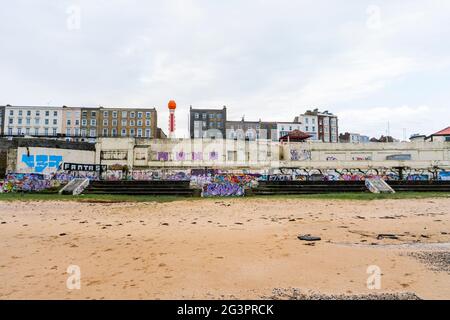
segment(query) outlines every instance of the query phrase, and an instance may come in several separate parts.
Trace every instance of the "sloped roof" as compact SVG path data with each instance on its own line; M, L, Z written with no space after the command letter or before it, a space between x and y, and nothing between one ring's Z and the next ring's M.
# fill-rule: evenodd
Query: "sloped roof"
M450 135L450 126L446 128L431 135L433 136L448 135Z
M293 130L286 135L280 138L280 140L285 141L289 140L292 141L303 141L313 136L309 134L301 131L299 130Z

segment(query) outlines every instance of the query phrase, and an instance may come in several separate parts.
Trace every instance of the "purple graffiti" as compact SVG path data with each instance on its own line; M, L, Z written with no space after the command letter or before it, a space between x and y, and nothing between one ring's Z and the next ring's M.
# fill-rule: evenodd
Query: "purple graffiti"
M219 197L240 196L244 196L245 192L244 187L237 184L229 183L210 183L212 184L205 185L203 188L203 194L202 192L203 197Z
M203 160L203 156L202 152L192 152L192 160L195 161L199 161Z
M169 159L169 153L167 152L158 152L157 157L158 161L168 161Z
M214 151L212 152L210 152L209 156L209 160L210 160L214 161L219 159L218 153Z
M185 153L181 151L182 152L176 152L176 160L179 161L184 161L186 157L186 154Z
M52 181L46 178L46 176L41 174L36 174L12 173L7 175L4 181L1 185L1 192L36 192L48 189L52 187Z

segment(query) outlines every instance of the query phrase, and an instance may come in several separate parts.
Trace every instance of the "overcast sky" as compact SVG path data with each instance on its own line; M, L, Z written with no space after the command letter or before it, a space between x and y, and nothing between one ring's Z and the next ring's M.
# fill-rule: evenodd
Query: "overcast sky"
M244 114L247 120L292 121L296 115L315 107L333 112L340 117L340 132L349 131L375 136L386 134L388 120L392 135L400 139L413 133L429 134L450 126L450 0L367 1L363 0L332 1L310 0L162 0L158 1L140 0L1 0L0 20L0 105L45 105L139 107L157 107L159 126L167 132L167 101L174 98L177 102L177 137L187 136L188 107L228 107L228 119L240 119Z

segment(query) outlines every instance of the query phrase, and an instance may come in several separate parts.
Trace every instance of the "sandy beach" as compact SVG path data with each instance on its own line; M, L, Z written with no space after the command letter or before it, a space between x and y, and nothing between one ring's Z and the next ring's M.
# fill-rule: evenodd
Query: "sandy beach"
M290 298L288 292L298 290L306 294L345 295L400 293L414 294L423 299L450 299L450 198L358 201L343 200L277 199L246 198L242 199L220 199L186 200L162 203L96 203L53 201L15 202L0 202L0 299L235 299ZM78 265L81 271L81 290L69 290L66 286L68 265ZM372 265L378 266L382 273L380 290L367 289L367 268ZM300 234L310 234L322 238L316 242L301 241L296 237ZM394 234L398 239L382 238L378 234Z

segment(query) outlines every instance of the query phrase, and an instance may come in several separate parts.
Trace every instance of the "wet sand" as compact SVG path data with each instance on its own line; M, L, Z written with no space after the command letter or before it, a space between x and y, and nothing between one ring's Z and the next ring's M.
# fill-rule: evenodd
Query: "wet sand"
M45 201L37 202L0 202L0 299L179 299L290 298L284 293L294 289L306 294L337 295L359 295L391 293L414 294L423 299L450 299L449 245L450 241L450 199L378 200L369 201L272 199L217 199L179 201L167 203L90 203ZM81 290L68 290L66 285L68 265L78 265L81 269ZM367 267L377 265L382 271L381 290L367 289ZM298 240L298 234L309 234L321 237L321 241L312 243ZM395 234L399 239L379 238L378 234Z

